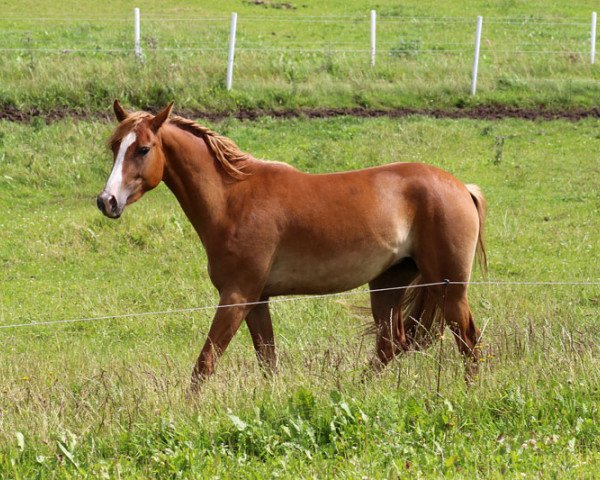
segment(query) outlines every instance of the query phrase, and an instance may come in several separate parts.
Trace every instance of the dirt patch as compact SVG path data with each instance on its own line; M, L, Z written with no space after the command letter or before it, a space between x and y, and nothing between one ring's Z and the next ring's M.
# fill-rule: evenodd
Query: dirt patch
M266 8L283 9L297 9L294 5L290 3L278 2L273 2L262 0L248 0L243 3L250 5L262 6Z
M418 115L436 118L494 120L509 118L532 120L553 120L560 119L575 121L587 118L600 118L600 108L555 110L542 108L525 108L497 105L483 105L474 107L447 109L419 109L415 108L371 109L358 107L348 108L302 108L290 110L259 110L245 109L228 112L220 112L189 109L177 109L175 113L190 118L203 118L213 121L217 121L229 118L236 118L242 120L255 120L262 117L283 118L328 118L342 116L351 116L365 118L385 117L396 118ZM34 109L21 110L14 107L0 107L0 120L5 120L23 123L38 121L49 123L65 119L90 120L113 120L112 112L88 112L75 109L61 108L45 111ZM156 112L159 108L147 107L148 111Z
M108 120L112 117L106 112L86 112L81 110L64 108L59 108L47 111L43 111L35 108L22 110L12 106L4 106L0 108L0 120L3 120L22 123L30 123L34 121L42 121L48 124L68 118L84 120L95 120L104 119Z
M293 118L297 117L318 118L327 118L341 116L350 116L366 118L383 117L398 118L417 115L439 118L462 119L475 119L492 120L508 118L514 118L532 120L550 120L563 119L575 121L585 118L600 118L600 107L589 109L550 110L541 108L535 109L527 109L508 106L485 105L460 109L427 109L407 108L385 109L370 109L359 107L350 108L310 109L304 109L277 111L243 110L226 114L190 111L191 116L195 116L199 118L220 119L231 116L241 119L253 120L263 116L270 116L276 118Z

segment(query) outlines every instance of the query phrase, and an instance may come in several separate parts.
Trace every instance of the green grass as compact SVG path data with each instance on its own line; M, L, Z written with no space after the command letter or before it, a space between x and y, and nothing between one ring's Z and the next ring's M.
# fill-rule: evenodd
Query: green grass
M363 379L363 370L373 352L373 338L365 337L367 293L277 304L272 307L281 371L275 379L262 378L245 328L234 339L214 376L196 399L186 393L191 368L206 335L213 310L0 330L0 478L262 478L266 477L395 478L595 478L600 460L599 319L600 286L471 286L470 298L478 326L486 326L481 377L471 389L464 386L461 361L448 337L442 347L441 397L435 394L438 349L399 357L381 376ZM116 96L129 106L163 105L174 98L177 108L211 110L371 107L449 108L488 104L557 108L596 107L599 92L598 66L590 66L587 55L591 2L380 2L375 6L356 1L288 2L295 8L230 1L196 3L185 0L165 6L161 1L142 4L142 64L132 55L132 4L121 2L14 2L2 5L0 48L18 49L0 51L0 106L45 111L64 108L88 112L105 111ZM37 118L29 124L0 123L0 325L177 309L215 304L218 298L207 277L205 252L177 204L163 185L128 209L119 221L110 221L99 214L94 202L108 175L111 161L104 143L113 126L102 122L44 122ZM261 120L254 122L226 120L212 126L258 157L285 161L310 172L338 171L398 161L425 161L481 186L490 204L487 227L490 279L509 281L598 280L600 229L599 122L454 121L411 117L402 119ZM475 15L485 16L478 96L468 96ZM223 88L230 11L240 13L233 92ZM338 50L368 50L368 9L378 11L378 55L375 69L368 66L368 52L342 52ZM329 22L306 21L308 16L344 16ZM517 50L545 50L555 54L513 54ZM92 52L62 52L74 48L97 50ZM32 15L52 20L23 19Z
M201 10L195 2L183 1L171 6L158 2L142 5L142 33L143 63L134 60L132 6L123 2L69 2L58 5L53 2L22 2L6 5L0 23L0 49L0 67L0 106L47 111L66 107L86 111L104 111L115 96L135 107L160 106L173 99L181 107L215 111L341 107L416 108L448 108L490 104L548 108L595 107L600 90L599 68L589 64L589 24L594 2L530 2L520 1L490 2L447 2L421 1L397 2L387 0L371 6L355 0L326 2L289 2L295 9L271 8L247 2L203 2ZM240 13L233 90L228 93L224 87L230 11ZM476 14L485 16L477 97L469 96ZM371 7L378 10L378 55L375 69L369 66L369 29L368 12ZM31 13L46 20L26 20Z
M463 383L461 361L448 337L444 343L441 398L435 392L437 349L401 357L380 376L361 381L363 370L373 351L373 338L360 336L369 319L360 307L368 303L367 294L276 304L273 313L282 371L274 380L264 379L257 366L248 333L242 328L225 355L216 373L196 400L187 396L188 377L209 325L212 311L0 330L0 478L92 477L157 478L369 477L594 478L599 460L599 286L472 286L470 298L478 326L486 325L484 360L479 381L468 390ZM205 271L206 258L199 241L170 193L163 185L129 208L118 222L106 219L96 210L94 198L103 186L110 169L110 157L104 143L113 126L102 122L61 122L49 125L0 122L0 283L0 325L212 305L218 300ZM399 120L342 118L330 120L296 120L225 121L212 126L258 157L285 161L310 172L337 171L397 161L424 161L449 170L464 181L481 185L490 205L487 227L490 280L598 280L600 184L598 121L556 122L437 120L414 117Z

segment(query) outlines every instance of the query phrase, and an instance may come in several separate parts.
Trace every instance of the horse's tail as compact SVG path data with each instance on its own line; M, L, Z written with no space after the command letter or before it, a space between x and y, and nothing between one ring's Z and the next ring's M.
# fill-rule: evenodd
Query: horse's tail
M467 184L466 187L470 194L478 212L479 222L479 229L476 253L479 265L483 272L487 273L487 256L484 241L484 226L487 208L487 202L480 188L474 184Z
M404 295L402 309L405 333L408 341L412 348L419 350L429 346L436 337L435 326L440 324L443 313L439 305L427 287L420 287L424 280L419 274L412 283ZM487 203L481 190L477 185L469 184L465 186L470 194L478 213L479 225L476 254L479 264L483 272L487 272L487 259L483 234Z

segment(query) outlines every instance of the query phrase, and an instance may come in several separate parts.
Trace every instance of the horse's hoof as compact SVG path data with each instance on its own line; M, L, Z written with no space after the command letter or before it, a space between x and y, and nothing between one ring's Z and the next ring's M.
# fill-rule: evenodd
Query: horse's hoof
M377 374L381 372L385 368L385 364L378 358L374 357L370 360L369 365L370 369L372 373Z
M277 367L265 367L261 368L263 378L267 380L271 380L278 374L278 370Z
M201 375L193 374L190 381L189 392L190 395L197 395L200 393L201 389L206 377Z
M465 377L464 375L466 385L469 387L473 386L479 377L478 366L475 364L470 364L472 365L467 365L465 371Z
M369 362L362 372L360 378L362 383L364 383L371 380L378 375L384 370L385 366L377 357L373 357Z

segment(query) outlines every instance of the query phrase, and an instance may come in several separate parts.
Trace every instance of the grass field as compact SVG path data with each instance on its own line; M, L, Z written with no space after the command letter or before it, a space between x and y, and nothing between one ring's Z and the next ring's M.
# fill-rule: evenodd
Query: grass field
M435 392L437 350L402 356L380 376L361 381L362 372L373 351L373 338L360 336L369 319L359 307L367 305L367 294L277 304L273 311L282 372L272 380L263 378L256 364L249 336L244 329L235 337L216 374L197 399L186 396L190 370L204 338L213 311L0 330L0 478L158 478L369 477L595 478L600 460L598 286L472 286L471 301L478 324L485 327L485 358L478 383L468 390L463 383L461 362L449 338L444 341L441 398ZM218 299L206 276L204 251L167 188L160 187L129 208L118 222L106 219L96 210L94 197L103 186L110 168L110 157L104 143L113 126L102 122L59 122L48 125L41 121L28 124L0 122L0 263L0 325L213 305ZM211 125L259 157L285 161L310 172L336 171L396 161L425 161L449 170L463 181L480 184L490 204L487 227L491 280L598 280L600 184L599 121L557 122L437 120L415 116L398 120L341 117L327 120L230 120Z
M163 2L147 2L141 6L143 62L137 62L133 54L133 5L125 2L11 2L4 6L0 26L0 107L48 111L68 107L83 111L104 111L115 96L136 107L159 106L174 98L180 107L217 111L344 107L413 108L462 108L485 103L556 109L568 107L595 107L600 90L599 66L589 64L590 15L596 4L591 1L573 3L536 1L460 2L409 1L400 3L387 0L372 6L359 1L307 2L202 2L202 7L188 0L166 6ZM234 87L230 93L224 88L229 28L229 13L238 11L239 19ZM476 15L484 15L478 96L469 95ZM378 11L378 56L375 68L369 67L369 29L368 12L371 7Z
M302 299L272 305L281 373L269 380L259 371L248 332L242 327L198 398L187 394L191 369L204 340L214 310L6 328L15 324L164 311L214 305L218 297L206 276L206 253L167 187L161 186L127 209L120 221L109 221L95 208L95 196L103 188L112 163L105 141L115 125L96 120L118 96L126 107L157 107L175 99L175 111L235 112L355 107L445 109L495 105L566 110L597 107L600 90L599 64L589 65L589 22L595 2L556 2L511 0L492 2L381 1L372 5L357 1L299 2L210 1L144 2L141 6L143 63L133 56L132 3L119 1L0 2L0 112L33 111L31 122L0 123L0 478L597 478L600 464L600 285L472 285L470 300L478 326L485 329L481 375L470 389L464 385L462 363L450 338L442 340L441 395L436 394L438 348L401 356L379 376L363 376L374 349L374 338L366 336L368 295L363 291L325 299ZM490 205L486 230L490 281L600 281L600 121L451 120L422 117L384 118L275 119L267 116L251 122L229 118L210 125L258 157L283 161L309 172L341 171L399 161L422 161L447 169L464 182L480 184ZM233 91L224 88L229 13L240 14ZM476 15L485 16L478 96L468 96ZM369 67L368 10L378 11L378 54L375 68ZM85 120L46 121L45 112L83 112ZM473 280L485 279L477 269Z

